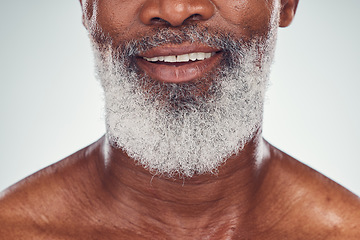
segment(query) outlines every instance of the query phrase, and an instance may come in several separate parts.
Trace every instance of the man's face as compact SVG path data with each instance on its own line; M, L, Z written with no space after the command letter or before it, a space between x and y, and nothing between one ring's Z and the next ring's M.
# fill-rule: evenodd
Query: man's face
M261 127L263 100L275 43L276 33L280 18L280 6L278 1L253 0L243 1L176 0L172 1L158 0L120 1L116 0L96 1L83 1L84 23L89 31L95 52L98 76L105 90L107 129L107 135L113 145L122 148L125 152L151 171L159 174L190 176L210 172L216 172L218 166L227 158L241 150Z

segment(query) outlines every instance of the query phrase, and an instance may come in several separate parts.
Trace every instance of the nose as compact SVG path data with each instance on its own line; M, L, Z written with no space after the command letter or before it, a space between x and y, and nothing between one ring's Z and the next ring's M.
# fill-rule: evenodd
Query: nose
M141 22L147 25L162 24L166 24L170 25L174 27L180 26L188 21L197 21L206 20L210 19L213 15L215 10L214 4L209 0L147 0L140 10L140 15L139 15Z

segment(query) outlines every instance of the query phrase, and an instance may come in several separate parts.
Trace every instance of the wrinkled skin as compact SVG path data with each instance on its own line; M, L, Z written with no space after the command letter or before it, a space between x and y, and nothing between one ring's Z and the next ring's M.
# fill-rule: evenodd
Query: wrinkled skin
M111 146L105 137L65 159L45 169L38 172L4 191L0 201L0 239L257 239L360 239L360 199L337 184L270 145L261 136L261 127L254 137L240 153L229 158L226 164L220 167L218 175L198 175L186 180L154 177L145 169L137 165L124 152ZM245 39L255 35L261 36L267 32L272 0L113 0L82 0L81 4L83 11L83 21L92 41L102 42L99 31L109 36L114 48L120 42L141 36L154 28L163 27L179 28L183 25L196 23L202 26L220 29ZM288 26L294 17L298 0L281 0L280 28Z

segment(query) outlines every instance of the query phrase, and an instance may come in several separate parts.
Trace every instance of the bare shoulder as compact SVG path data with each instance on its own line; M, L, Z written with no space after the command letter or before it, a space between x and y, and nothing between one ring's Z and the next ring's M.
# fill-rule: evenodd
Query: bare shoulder
M91 159L87 155L89 151L88 147L28 177L12 186L0 193L0 220L1 224L0 233L0 239L56 239L45 235L43 230L51 224L53 233L67 224L69 219L74 218L74 213L77 213L76 208L80 208L81 202L78 207L72 204L76 198L80 198L81 192L78 191L80 185L88 186L91 181Z
M360 198L335 182L311 168L303 164L284 153L271 146L272 165L267 177L272 185L272 189L276 189L278 199L276 200L283 212L278 217L278 226L281 226L288 231L283 231L286 239L290 239L290 233L299 235L299 239L303 239L311 237L311 239L359 239L360 235Z

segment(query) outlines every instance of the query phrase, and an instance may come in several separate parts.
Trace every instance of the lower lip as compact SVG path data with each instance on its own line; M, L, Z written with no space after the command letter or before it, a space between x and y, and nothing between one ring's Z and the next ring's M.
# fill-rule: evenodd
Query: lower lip
M164 62L156 63L150 62L142 58L137 58L137 64L147 75L156 80L169 83L179 83L191 81L199 78L203 76L207 73L216 68L219 64L221 56L221 53L217 53L209 58L199 61L190 62L182 63L162 63Z

